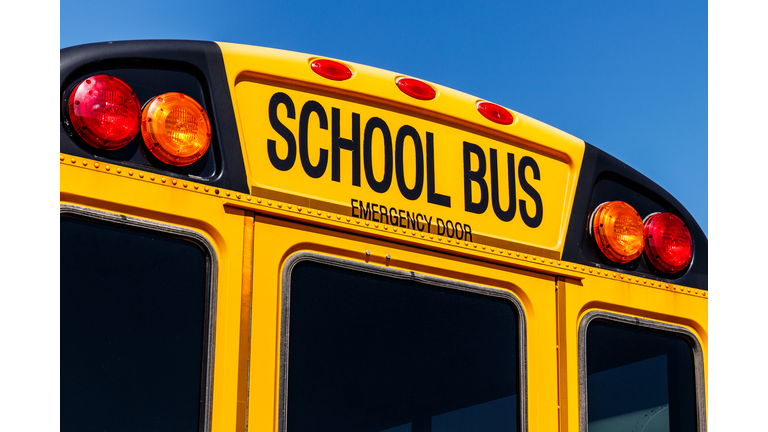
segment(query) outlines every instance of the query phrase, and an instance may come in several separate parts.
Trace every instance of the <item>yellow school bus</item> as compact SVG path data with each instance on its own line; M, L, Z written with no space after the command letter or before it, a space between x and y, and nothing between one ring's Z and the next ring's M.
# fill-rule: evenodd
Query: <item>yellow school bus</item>
M508 108L420 79L337 59L227 43L180 41L125 41L65 48L60 53L61 430L310 431L707 431L707 237L686 209L660 186L594 146Z

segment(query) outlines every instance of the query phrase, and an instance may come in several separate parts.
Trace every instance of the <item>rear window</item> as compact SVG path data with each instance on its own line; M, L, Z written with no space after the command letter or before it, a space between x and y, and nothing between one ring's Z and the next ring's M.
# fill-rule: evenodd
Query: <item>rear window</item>
M586 332L586 411L589 432L611 432L617 430L691 432L697 431L698 416L695 357L693 347L687 338L680 334L625 323L599 319L589 322Z
M282 355L288 358L282 384L285 409L282 418L282 429L292 431L458 431L475 430L508 432L521 430L521 386L520 311L510 298L487 295L481 290L466 290L460 285L431 283L400 272L372 271L370 266L345 267L303 259L290 270L283 313L289 316L283 337L288 339Z
M207 276L210 258L198 244L152 231L64 216L60 218L61 294L61 431L203 430L206 393L207 301L210 289Z

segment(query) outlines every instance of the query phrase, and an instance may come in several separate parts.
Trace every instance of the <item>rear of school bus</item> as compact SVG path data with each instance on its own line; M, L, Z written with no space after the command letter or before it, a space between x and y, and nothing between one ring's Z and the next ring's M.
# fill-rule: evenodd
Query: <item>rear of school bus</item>
M705 431L707 391L707 239L691 215L661 187L590 144L504 107L425 81L345 61L276 50L222 43L179 41L137 41L88 45L61 50L61 430L336 431Z

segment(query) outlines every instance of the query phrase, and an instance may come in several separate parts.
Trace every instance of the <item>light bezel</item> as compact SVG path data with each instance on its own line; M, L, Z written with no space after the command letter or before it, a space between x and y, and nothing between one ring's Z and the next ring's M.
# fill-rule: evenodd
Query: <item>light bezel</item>
M339 61L326 58L312 58L309 63L310 69L315 73L321 77L335 81L345 81L351 79L354 75L354 70L348 65ZM344 71L344 74L337 73L337 71Z
M405 94L413 98L426 101L435 99L437 96L437 90L427 82L414 78L402 76L396 78L395 82L398 88ZM429 91L425 94L413 90L414 88L419 89L428 89Z
M483 117L495 123L502 125L512 125L516 120L516 116L509 110L500 105L486 101L478 101L476 104L476 109ZM504 115L498 116L493 115L494 112Z

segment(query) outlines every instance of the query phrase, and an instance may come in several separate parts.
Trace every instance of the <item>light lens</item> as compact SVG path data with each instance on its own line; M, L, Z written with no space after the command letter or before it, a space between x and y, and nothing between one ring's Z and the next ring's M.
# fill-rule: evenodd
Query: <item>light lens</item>
M646 255L655 268L665 273L671 274L679 272L688 266L692 260L693 247L690 233L682 220L670 213L653 213L646 218L644 225Z
M413 78L401 77L396 79L396 83L399 89L406 94L414 98L421 100L433 100L436 96L436 90L428 84L422 81Z
M641 255L644 247L643 236L643 222L636 210L627 203L620 201L612 201L604 203L597 207L592 216L590 227L590 231L594 238L600 251L610 260L619 263L628 263Z
M171 92L155 97L146 104L141 117L141 126L142 136L149 151L161 161L167 164L177 166L184 166L192 164L203 156L209 147L211 136L211 129L208 117L204 109L192 98L181 93Z
M311 69L317 74L325 78L337 81L342 81L351 78L353 74L352 70L347 66L339 62L328 59L318 59L311 62Z
M477 102L477 109L482 116L496 123L504 125L511 125L514 121L514 116L509 110L499 105L489 102Z
M79 83L73 90L68 102L68 110L69 118L73 128L82 139L92 146L100 149L115 150L124 146L132 140L139 132L140 115L141 110L139 100L133 91L127 84L115 77L101 74L90 77Z

